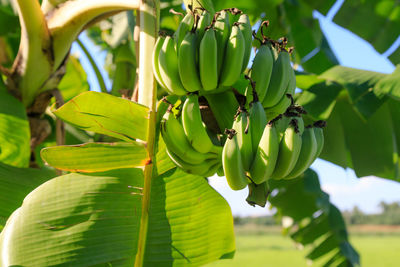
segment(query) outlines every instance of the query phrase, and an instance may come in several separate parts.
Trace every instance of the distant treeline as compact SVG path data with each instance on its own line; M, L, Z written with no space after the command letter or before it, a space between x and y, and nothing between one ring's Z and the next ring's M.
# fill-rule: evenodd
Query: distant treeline
M381 202L379 205L381 212L377 214L365 214L356 206L350 211L346 211L342 213L347 224L372 224L395 225L400 225L400 202L389 203Z
M367 214L363 212L356 206L350 211L346 211L342 212L346 223L348 225L373 224L378 225L400 225L400 202L396 202L390 203L380 202L379 207L381 208L381 212L376 214ZM236 216L234 219L234 223L237 225L253 224L270 226L273 225L280 225L280 222L273 216L247 217L240 217Z

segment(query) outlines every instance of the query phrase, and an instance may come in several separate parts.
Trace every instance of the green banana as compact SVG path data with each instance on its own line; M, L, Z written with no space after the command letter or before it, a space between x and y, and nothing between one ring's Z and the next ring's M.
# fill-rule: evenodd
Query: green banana
M291 179L296 177L300 175L311 165L314 160L317 150L317 143L313 128L309 127L304 130L304 132L302 135L302 142L300 154L295 166L291 172L284 178L287 179Z
M234 84L240 76L242 67L242 64L239 64L239 62L243 62L245 51L245 42L244 37L237 23L235 23L232 27L231 33L226 48L224 57L224 61L220 78L220 83L219 81L220 86L230 86Z
M246 69L249 62L251 52L252 44L252 26L251 26L249 18L247 14L241 14L238 21L239 25L239 27L243 35L245 43L245 50L244 54L242 67L241 72L242 72Z
M220 164L216 158L207 159L200 163L194 164L188 163L167 148L166 151L168 155L175 165L182 169L186 172L192 174L203 176L207 176L205 175L209 173L209 171L213 166L215 169L215 165Z
M159 58L158 60L160 76L166 87L170 91L177 95L185 95L186 92L181 82L179 74L178 65L178 59L177 54L175 48L175 42L170 36L166 36L165 40L159 53Z
M318 127L314 126L313 128L316 139L317 145L317 150L314 157L313 161L321 154L324 144L324 140L323 129L320 127Z
M200 41L202 39L206 29L210 24L212 19L212 17L210 13L204 10L200 16L200 20L199 18L196 31L197 33Z
M200 163L204 161L208 156L208 154L203 154L193 149L188 140L186 136L182 126L178 120L175 116L171 111L167 111L163 118L161 126L161 133L164 141L168 149L173 152L181 158L186 159L190 162L194 164Z
M238 141L235 134L232 138L228 138L225 143L222 154L222 163L226 179L230 187L234 190L240 190L246 187L248 183L248 180L242 163L241 154L239 150Z
M176 42L176 47L178 47L179 48L182 42L186 35L193 27L194 21L194 17L192 13L190 12L188 12L182 20L179 25L178 28L174 34L174 38ZM179 56L179 52L178 50L178 54Z
M209 153L214 145L208 135L204 125L202 121L198 99L198 95L194 94L189 94L182 108L182 123L184 131L192 147L201 153Z
M155 77L157 81L163 89L164 88L169 94L173 94L174 93L170 90L168 88L164 83L161 77L160 71L159 68L159 55L165 39L165 38L161 36L157 39L153 53L153 58L152 56L153 64L153 72Z
M260 184L264 182L269 179L275 168L278 156L279 150L279 137L274 124L270 122L265 128L257 148L255 157L250 170L250 173L252 181L257 184Z
M252 151L257 151L257 148L265 127L266 126L268 121L261 103L257 101L256 102L252 102L249 111L249 131L251 135L252 143Z
M246 199L247 203L252 206L253 206L257 205L261 207L265 207L269 193L270 193L269 188L267 182L263 182L263 183L258 185L253 183L248 184L249 192L248 196Z
M202 89L202 87L198 73L198 70L196 62L198 39L197 33L189 31L186 35L181 44L179 48L178 65L179 73L181 81L185 89L189 92L193 92L198 91Z
M274 62L271 76L272 78L270 81L265 98L263 100L263 106L266 108L272 107L276 105L285 93L289 80L291 67L290 62L290 56L288 52L283 49L278 55Z
M259 101L262 103L266 95L268 87L270 82L273 66L274 59L270 46L265 44L260 46L254 58L252 66L250 75L251 79L255 82L255 89L257 93Z
M275 117L280 114L284 113L287 109L292 103L292 100L295 92L296 84L296 78L293 69L291 70L289 82L286 90L280 101L274 106L269 108L265 108L265 112L266 112L268 117Z
M218 77L221 73L222 65L224 60L224 56L227 43L230 33L229 14L224 9L216 14L216 18L214 26L216 38L217 40L217 53L218 61L217 65L218 69Z
M236 136L242 161L243 167L246 171L250 170L251 164L253 160L254 155L253 154L252 137L249 131L249 127L248 121L249 123L248 115L247 111L240 107L237 115L233 123L232 128L237 132Z
M217 54L218 50L217 41L215 34L215 30L211 28L208 28L205 33L202 39L200 44L199 55L199 62L200 78L202 86L205 91L209 91L217 88L218 84L218 58Z
M282 179L286 177L293 169L298 159L300 152L302 144L302 139L295 121L295 119L292 119L289 124L288 128L286 129L283 137L279 145L279 149L278 156L275 168L272 174L271 173L271 178L276 179Z

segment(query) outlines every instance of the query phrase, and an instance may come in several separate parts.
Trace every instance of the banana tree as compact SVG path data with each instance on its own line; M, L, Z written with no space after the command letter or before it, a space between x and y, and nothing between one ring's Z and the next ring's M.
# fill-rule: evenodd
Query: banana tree
M59 265L88 266L102 265L121 266L199 266L215 260L234 257L235 248L232 214L229 205L202 177L184 172L170 160L160 134L160 121L168 105L162 100L153 75L151 59L160 24L165 29L176 29L180 19L168 13L169 7L180 8L181 1L84 0L66 1L39 1L17 0L12 3L19 16L21 33L19 48L15 50L15 36L5 28L0 41L1 52L0 107L1 139L0 187L1 193L0 224L3 229L0 236L0 266L36 266ZM325 12L332 2L301 1L300 9L293 9L291 0L278 3L274 1L214 1L185 1L186 7L196 6L219 10L233 5L248 11L253 22L259 18L261 8L280 11L271 14L271 18L282 21L271 28L271 36L287 34L296 47L294 61L299 64L314 46L321 48L314 59L319 67L311 61L302 62L304 69L315 74L297 73L298 87L304 90L296 96L296 101L305 107L310 118L327 120L326 145L321 157L341 166L354 168L358 176L375 175L390 179L399 179L397 149L400 134L396 117L398 113L397 71L390 75L332 66L338 63L318 26L314 23L311 32L301 20L303 16L309 19L313 8ZM271 183L271 189L275 189L269 200L278 210L277 217L290 216L293 222L286 230L296 242L311 247L308 258L314 260L329 254L327 265L358 265L359 256L350 244L345 226L338 209L329 202L329 196L321 190L317 175L310 170L293 181ZM114 80L111 96L103 84L102 93L92 92L77 93L87 90L78 61L69 55L71 45L81 31L86 29L93 40L112 52L115 60L110 72ZM136 32L121 43L114 35L121 26L116 16L126 17L125 29ZM37 152L41 148L55 143L68 145L44 148L40 155L49 165L63 171L64 175L56 174L52 168L28 168L43 164ZM1 7L2 16L18 26L7 0ZM136 66L138 70L135 94L119 90L134 86ZM361 127L367 135L360 141L355 132L355 127ZM305 37L311 36L309 47L301 44ZM377 153L382 157L372 163L370 158ZM53 96L57 99L56 105L49 109ZM371 144L366 154L364 145L366 141ZM298 25L291 30L284 25Z

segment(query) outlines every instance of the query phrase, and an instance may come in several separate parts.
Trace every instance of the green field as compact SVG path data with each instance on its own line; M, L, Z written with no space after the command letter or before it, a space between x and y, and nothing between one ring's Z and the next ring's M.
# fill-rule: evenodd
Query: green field
M255 227L244 226L236 228L236 241L237 251L233 260L223 260L207 265L207 267L239 267L278 266L287 267L296 266L294 267L310 266L304 258L308 251L307 249L301 250L297 249L294 243L287 237L283 237L280 232L279 228L273 227ZM350 239L353 244L361 256L361 265L367 267L398 267L400 259L400 232L399 228L391 229L376 227L352 229ZM312 266L320 266L323 262L317 262Z

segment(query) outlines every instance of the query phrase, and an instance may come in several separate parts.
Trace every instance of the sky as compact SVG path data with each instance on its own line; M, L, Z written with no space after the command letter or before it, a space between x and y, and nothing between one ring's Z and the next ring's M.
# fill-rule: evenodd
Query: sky
M400 201L400 183L375 177L369 177L357 178L352 169L344 169L328 162L323 160L318 159L312 164L311 168L317 172L319 176L322 188L325 192L329 193L331 202L337 206L340 210L351 210L356 204L363 212L370 213L374 213L379 212L379 203L383 201L387 202ZM376 52L372 46L349 31L337 25L332 22L333 17L340 8L344 0L338 0L326 16L324 16L314 11L314 17L320 20L321 27L325 34L341 65L361 69L386 73L392 73L395 67L387 58L400 44L400 36L394 44L382 55ZM259 216L268 215L272 213L268 205L264 208L249 206L245 200L247 196L248 190L244 189L240 191L234 191L230 189L224 177L215 176L210 178L210 184L227 200L231 207L234 216ZM71 52L79 55L84 69L87 71L88 81L92 89L99 91L96 77L87 60L76 44L74 44ZM98 47L93 46L83 32L80 36L80 38L90 50L99 68L103 65L105 59L106 53L101 51ZM111 88L111 82L107 77L107 73L101 69L107 88Z

